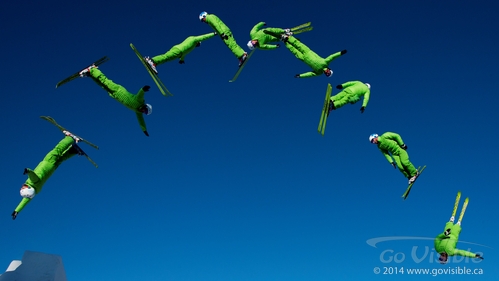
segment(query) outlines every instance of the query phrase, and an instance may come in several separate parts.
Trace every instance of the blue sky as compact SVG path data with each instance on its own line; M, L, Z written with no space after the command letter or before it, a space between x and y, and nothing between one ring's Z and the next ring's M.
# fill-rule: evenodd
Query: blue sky
M374 274L373 267L448 268L426 259L416 264L410 253L416 246L418 255L434 243L430 240L385 241L374 248L366 243L367 239L389 236L435 237L450 217L457 190L470 199L460 240L483 245L458 243L458 247L483 252L485 260L479 264L461 262L450 265L484 270L479 280L497 280L499 276L497 249L497 182L498 97L494 92L497 82L497 3L490 1L455 1L450 4L428 1L321 1L314 3L196 1L177 6L165 1L139 1L117 5L90 0L71 4L51 0L40 3L7 2L0 10L3 73L0 77L4 98L2 117L2 194L0 198L1 262L6 268L12 259L20 259L25 249L61 255L69 280L368 280L432 278L419 276ZM311 20L315 30L296 36L322 57L347 48L348 53L331 63L334 75L296 80L293 75L309 71L309 67L294 57L284 46L274 51L256 51L235 83L228 83L237 69L237 60L219 38L212 38L188 55L183 66L174 61L158 67L160 77L174 96L163 97L129 46L132 42L143 55L160 55L189 36L211 32L210 27L197 19L201 11L216 14L230 27L238 43L245 49L251 28L261 20L271 27L292 27ZM34 168L63 136L55 127L39 118L42 114L52 116L63 126L100 146L100 150L81 146L99 165L98 170L82 157L76 157L61 165L37 196L13 222L9 215L21 199L18 189L25 180L24 167ZM145 117L150 137L143 136L132 112L111 98L89 78L79 79L55 89L56 83L106 54L111 60L99 68L111 79L135 94L144 84L152 87L145 100L153 106L153 114ZM406 201L400 199L408 181L388 164L376 147L367 141L370 133L398 132L406 142L412 163L428 166ZM324 138L316 130L327 84L336 85L353 79L371 83L371 98L364 114L359 114L360 103L343 107L330 115ZM381 253L387 249L407 256L401 263L382 261ZM462 275L440 275L441 280L469 278Z

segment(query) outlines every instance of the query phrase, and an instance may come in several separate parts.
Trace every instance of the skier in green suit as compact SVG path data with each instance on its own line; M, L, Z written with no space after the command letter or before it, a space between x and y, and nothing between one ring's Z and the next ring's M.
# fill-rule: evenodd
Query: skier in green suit
M398 168L404 175L405 177L409 179L409 184L413 183L416 179L419 174L417 170L414 166L409 160L409 157L407 151L407 145L403 141L400 135L392 132L387 132L379 136L376 134L370 134L369 140L371 143L376 144L379 149L388 161L394 168Z
M344 89L334 96L330 98L331 101L329 107L329 111L337 109L349 103L353 104L359 101L361 96L365 97L363 99L362 107L360 109L361 113L364 113L365 108L369 102L370 94L370 84L359 81L350 81L336 86L337 89Z
M460 196L460 192L459 191L453 213L449 222L446 223L443 233L439 234L434 241L434 247L436 251L440 254L439 260L441 264L447 263L448 257L456 255L473 258L477 258L484 259L480 255L464 250L456 249L456 247L461 230L461 221L464 214L468 199L466 199L465 204L462 209L458 222L454 224L457 208Z
M81 153L76 144L80 140L75 136L67 131L62 132L66 135L44 158L37 166L34 170L27 168L24 169L24 175L28 174L28 178L22 186L20 190L20 194L23 198L11 215L13 220L15 220L18 214L33 198L37 194L41 192L43 186L50 177L59 166L63 162L75 155Z
M295 75L295 78L303 78L314 77L322 74L323 73L328 77L332 77L333 71L329 68L329 64L335 59L347 53L347 50L343 50L339 52L332 54L325 58L320 57L319 55L314 52L307 46L294 37L286 34L281 34L281 39L285 44L288 49L299 59L311 67L313 71Z
M247 57L247 53L237 44L230 29L214 14L209 14L203 10L199 16L200 21L208 24L213 30L217 32L227 46L239 60L239 68L243 64Z
M108 92L111 97L119 102L136 113L137 119L142 130L146 136L149 136L146 126L145 121L142 114L150 115L152 112L152 106L145 103L144 96L145 92L149 91L150 86L147 85L141 88L137 94L135 95L129 92L122 86L113 82L113 81L109 79L94 65L93 65L85 69L80 72L80 77L86 77L90 76L98 85Z
M251 40L246 44L251 51L257 48L265 50L275 50L281 46L278 44L267 44L274 42L279 42L280 40L271 35L264 33L264 30L279 34L283 34L292 35L291 29L274 28L268 27L270 28L263 28L261 27L266 26L266 22L260 22L252 28L250 32L250 36Z
M218 33L214 32L211 33L205 34L197 36L190 36L185 39L182 43L175 45L167 52L161 55L154 56L153 58L148 57L144 57L144 58L155 72L158 73L156 66L163 64L163 63L171 61L178 58L180 64L185 64L185 56L191 52L195 48L200 46L202 41L204 41L213 37Z

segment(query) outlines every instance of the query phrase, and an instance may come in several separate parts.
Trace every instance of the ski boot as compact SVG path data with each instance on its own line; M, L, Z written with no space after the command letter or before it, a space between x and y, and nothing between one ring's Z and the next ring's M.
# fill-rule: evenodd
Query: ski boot
M247 58L248 54L245 52L241 58L239 60L239 67L241 67Z
M93 65L92 65L87 68L86 68L79 73L80 78L87 77L90 75L90 70L93 68L97 68L97 66Z
M419 175L419 171L417 171L417 173L409 179L409 184L410 184L414 183Z
M149 65L152 70L157 74L158 74L158 72L156 68L156 64L154 63L150 57L144 57L144 59Z
M68 131L63 131L63 133L67 136L69 136L74 139L74 140L77 144L80 140L80 138L79 138Z

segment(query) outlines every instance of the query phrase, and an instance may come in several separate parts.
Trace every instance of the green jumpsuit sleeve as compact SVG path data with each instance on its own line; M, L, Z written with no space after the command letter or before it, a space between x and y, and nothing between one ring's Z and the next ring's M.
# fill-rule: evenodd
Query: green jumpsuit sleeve
M18 213L22 211L23 209L31 200L30 198L23 198L16 208L15 211Z
M455 249L454 253L451 255L459 255L461 256L473 258L476 257L476 254L465 250Z
M184 61L185 56L191 52L196 46L199 43L215 36L215 32L211 33L210 33L197 36L191 36L181 44L177 45L182 54L179 60Z
M329 65L330 62L337 58L341 56L341 52L337 52L335 53L330 55L326 58L325 59L326 63Z
M145 121L143 115L143 113L136 112L136 116L139 124L143 132L148 136L149 136L147 130Z
M393 162L393 160L391 156L388 152L388 151L381 149L380 150L381 152L385 157L390 164L394 163Z
M400 135L396 133L391 132L387 132L383 134L383 136L384 138L392 140L396 142L400 146L404 144L404 143Z
M28 174L28 176L29 180L35 184L38 184L40 180L40 179L32 169L27 168Z
M364 108L367 107L368 101L369 103L370 93L370 89L368 88L366 93L364 95L363 103L362 105Z
M252 28L250 32L250 36L251 40L254 40L257 32L266 24L264 22L260 22L258 23Z
M318 75L316 72L310 71L311 72L307 72L300 74L299 73L299 78L307 78L314 77Z

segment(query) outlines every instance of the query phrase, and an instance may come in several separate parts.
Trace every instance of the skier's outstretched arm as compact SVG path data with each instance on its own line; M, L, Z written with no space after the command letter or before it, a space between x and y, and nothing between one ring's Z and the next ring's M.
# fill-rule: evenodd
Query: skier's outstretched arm
M279 44L273 45L275 44L264 44L262 45L263 44L259 45L259 48L265 50L274 50L278 48L279 48Z
M317 76L317 74L315 72L311 71L309 72L308 72L300 74L296 74L295 77L296 78L308 78Z
M29 198L23 198L16 208L15 209L12 214L12 219L15 220L17 216L17 214L32 200Z
M457 255L467 257L473 258L477 257L477 254L464 250L456 249L454 251L454 255Z
M258 23L251 29L250 33L250 37L254 36L252 35L258 32L262 27L266 25L266 23L264 22L260 22Z
M326 63L328 64L335 59L347 53L347 50L343 50L339 52L337 52L335 53L330 55L326 58L325 59Z
M388 132L383 135L386 137L386 138L391 140L396 141L399 146L402 146L404 143L400 135L396 133L390 132Z
M137 111L136 115L137 119L142 130L146 136L150 136L149 135L147 131L146 124L142 113L138 113Z
M38 176L34 171L28 168L25 168L23 175L24 174L28 174L28 178L35 184L40 180Z
M362 107L364 107L364 109L367 105L369 101L370 95L370 90L368 89L366 93L364 95Z

